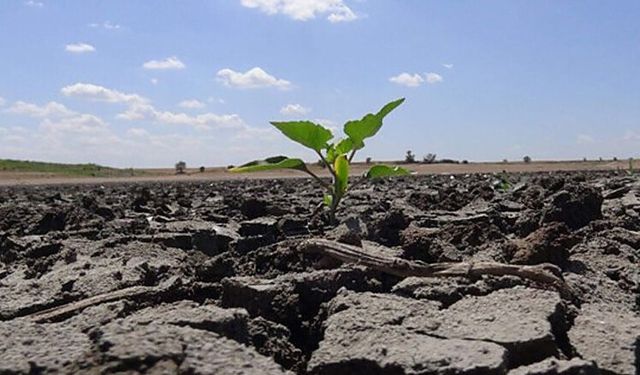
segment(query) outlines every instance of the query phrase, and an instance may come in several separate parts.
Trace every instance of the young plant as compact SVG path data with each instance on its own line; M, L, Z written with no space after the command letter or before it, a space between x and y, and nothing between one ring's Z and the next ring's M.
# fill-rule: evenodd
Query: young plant
M508 178L506 172L503 172L498 175L496 181L495 179L493 183L494 189L498 190L502 192L507 192L511 190L513 186L512 185Z
M316 153L329 171L332 177L331 184L320 178L308 168L303 160L284 156L277 156L255 161L230 169L231 172L251 172L281 169L292 169L307 173L325 189L323 204L328 207L330 221L335 223L335 213L338 206L349 190L348 182L350 166L355 154L365 146L364 140L375 135L382 126L384 117L405 101L403 97L387 104L376 114L368 114L359 120L347 121L344 126L344 133L348 136L342 139L333 140L334 136L330 130L321 125L308 121L270 122L274 126L290 139L311 149ZM379 164L373 166L363 175L361 179L351 186L351 189L364 181L393 176L407 175L411 173L403 168Z

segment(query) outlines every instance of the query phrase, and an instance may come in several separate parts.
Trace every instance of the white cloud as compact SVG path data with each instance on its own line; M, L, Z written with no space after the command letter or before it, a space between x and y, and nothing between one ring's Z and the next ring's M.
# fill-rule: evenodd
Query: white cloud
M592 136L585 134L579 134L577 137L576 142L579 144L591 144L595 142L595 140Z
M418 74L410 74L405 72L390 78L389 77L389 81L397 84L409 87L417 87L421 85L425 80Z
M151 78L150 81L153 85L157 85L159 82L160 81L156 78Z
M117 115L116 118L118 119L131 121L136 120L142 120L149 117L152 117L155 111L155 109L151 104L147 103L130 103L126 111Z
M158 110L148 100L137 94L128 94L100 86L88 84L75 84L63 88L63 94L98 101L125 105L127 112L157 124L178 125L172 128L162 127L158 134L144 124L121 130L112 127L104 120L93 114L76 112L59 103L51 102L40 106L24 102L17 102L2 111L21 114L35 118L36 123L23 128L0 125L0 149L5 157L17 159L43 160L75 163L88 162L125 167L136 166L170 166L180 158L193 165L225 165L262 157L281 150L281 136L270 127L255 128L247 125L239 115L207 113L195 116L187 114ZM179 125L190 126L199 131L195 134ZM219 151L212 155L211 148ZM167 133L167 129L173 129L173 133Z
M107 127L107 125L103 120L96 116L91 114L77 114L77 115L55 121L47 118L41 123L41 130L61 132L59 131L81 133L93 133L97 130L101 130Z
M162 60L152 60L148 61L143 64L143 68L153 70L176 70L183 69L187 66L175 56L172 56Z
M117 115L116 119L132 121L148 119L161 124L170 125L178 125L191 126L198 130L204 131L208 130L226 128L246 129L248 126L240 116L236 114L226 114L220 115L213 113L205 113L194 116L184 113L179 113L159 110L150 104L143 103L131 105L126 111Z
M289 104L280 109L280 113L284 115L292 116L295 115L304 115L310 112L310 109L303 106L299 104Z
M226 103L224 99L220 98L210 97L206 100L210 103L215 103L224 104Z
M105 21L101 23L92 23L88 25L89 27L94 28L102 28L106 30L117 30L121 29L121 25L113 23L110 21Z
M191 99L193 100L184 100L179 103L179 106L183 108L193 109L197 109L204 108L206 105L202 102L195 99Z
M6 100L4 98L0 97L0 107L4 106L6 104Z
M455 66L452 64L443 64L441 65L447 69L451 69Z
M41 106L31 103L19 101L10 106L5 112L41 118L48 117L58 117L56 118L72 116L76 114L76 112L70 110L62 104L53 101Z
M66 86L61 89L63 95L71 97L77 97L92 100L112 103L141 104L148 103L148 99L136 94L128 94L124 93L97 85L85 83L77 83L72 85Z
M67 44L64 49L68 52L81 54L82 53L95 52L95 47L89 44L83 43L76 43L72 44Z
M327 15L327 20L333 23L338 22L346 22L356 20L358 17L349 6L345 5L344 0L241 0L242 5L249 8L256 8L267 14L283 14L295 20L302 21L313 19L320 15Z
M44 7L44 3L38 1L30 0L26 0L28 1L24 1L24 4L29 7L40 8Z
M443 77L436 73L430 72L425 74L425 78L427 82L427 83L432 84L438 83L443 81Z
M251 88L274 87L281 89L289 89L291 86L291 82L283 79L279 79L269 74L259 67L255 67L244 73L238 72L228 68L220 70L217 73L218 80L227 86L237 88Z
M65 96L70 96L77 97L89 100L113 103L118 103L127 105L127 109L116 116L117 119L131 121L148 119L159 123L171 125L188 125L200 130L209 130L215 128L231 128L244 129L249 127L237 114L228 114L220 115L212 113L206 113L194 116L183 113L176 113L168 111L162 111L155 108L148 99L136 94L129 94L97 85L85 83L77 83L62 88L61 91ZM188 103L192 105L195 103Z
M157 122L169 125L185 125L192 126L198 130L210 130L216 128L228 128L247 129L248 127L238 114L231 114L219 115L212 113L207 113L193 116L183 113L176 113L168 111L152 111L153 120Z
M150 133L146 130L142 128L131 128L127 130L126 134L133 137L144 137L149 136Z

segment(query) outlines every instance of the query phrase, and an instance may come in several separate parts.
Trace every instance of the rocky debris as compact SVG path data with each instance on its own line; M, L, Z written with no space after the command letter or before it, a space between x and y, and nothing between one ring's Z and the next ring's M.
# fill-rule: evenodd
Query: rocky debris
M240 228L239 232L241 236L246 236L273 235L274 237L277 233L277 220L273 218L265 217L261 217L255 219L244 221L240 223Z
M599 375L600 371L595 363L578 358L574 358L570 360L561 360L554 358L548 358L546 360L526 366L519 367L509 372L508 375Z
M625 244L630 246L634 249L640 249L640 232L617 227L609 230L602 231L601 235L614 241L620 243Z
M278 230L283 233L287 235L303 235L309 233L308 224L308 220L300 218L296 218L295 216L288 216L280 219L277 224Z
M577 243L577 237L571 236L566 226L561 223L551 223L542 227L530 234L525 238L515 240L510 243L512 255L511 262L515 264L526 264L530 265L544 263L551 263L557 265L562 268L566 266L569 256L569 249Z
M179 248L185 250L196 249L210 256L214 256L221 253L228 251L232 242L240 240L242 236L236 232L235 228L226 227L206 222L192 220L194 221L178 221L168 223L161 228L169 232L147 237L152 241L162 243L166 246Z
M326 328L319 349L314 352L309 362L307 370L312 374L464 374L476 373L497 374L504 373L507 364L505 348L489 342L442 338L434 334L412 330L403 326L404 319L411 316L420 316L423 321L429 321L434 324L431 328L437 328L438 323L432 319L439 315L438 304L420 302L397 297L367 293L360 294L350 293L342 293L329 304L329 316L325 324Z
M69 264L63 261L56 262L48 272L36 279L29 276L27 267L20 267L5 277L0 284L0 321L42 310L65 303L105 293L135 285L156 285L176 274L180 263L179 259L173 251L158 249L146 249L149 251L134 257L135 251L131 251L128 257L116 258L79 256L77 261Z
M449 306L458 301L466 296L481 296L489 294L500 289L512 288L519 285L525 285L526 281L520 278L512 276L502 276L500 277L485 277L479 280L472 280L468 278L455 277L449 278L426 278L412 277L406 278L395 285L391 291L395 294L416 299L436 301L440 303L444 306Z
M92 343L88 336L82 332L69 330L59 324L38 324L23 320L14 320L7 322L0 322L0 369L0 373L7 374L59 373L73 373L78 372L80 368L89 365L85 362L91 357Z
M192 235L187 233L161 233L145 237L138 238L143 241L147 240L156 243L161 244L167 247L172 248L177 248L183 250L191 250L193 246L192 243Z
M168 373L211 374L283 374L287 373L270 358L258 354L255 350L212 332L189 327L154 323L140 325L125 321L111 323L92 332L92 336L96 338L96 344L101 350L102 372L136 371L142 373Z
M554 194L549 198L542 211L541 223L554 222L562 222L572 229L577 229L583 227L592 221L601 218L602 214L601 210L603 199L599 190L593 187L582 184L564 186L564 189Z
M196 265L196 275L199 280L207 282L217 282L226 277L234 276L236 273L236 265L234 259L224 254L219 254Z
M271 279L265 279L253 277L230 277L222 280L223 292L221 300L223 306L230 307L241 307L247 309L251 316L260 316L289 326L288 322L300 318L302 309L310 309L311 306L302 304L307 299L318 307L323 302L330 300L340 288L345 287L354 290L371 290L382 289L380 282L371 278L372 274L361 268L345 267L338 269L289 274Z
M394 246L400 244L400 232L408 226L410 221L403 211L395 209L386 213L376 220L372 221L368 227L369 239L388 246Z
M450 343L437 341L463 340L464 345L458 348L466 354L456 358L461 361L454 370L430 368L433 373L462 372L471 371L465 367L464 358L474 358L477 364L484 363L477 357L488 351L494 354L486 357L497 359L481 371L503 371L505 366L515 366L530 363L559 355L566 331L562 303L556 293L524 288L516 288L496 291L486 296L465 298L441 311L439 303L421 301L381 294L343 292L331 301L323 340L311 359L310 370L320 373L331 371L339 373L353 370L353 363L375 363L375 368L399 367L399 371L410 372L415 364L398 359L400 364L389 365L387 353L402 353L404 349L391 347L394 342L401 343L405 340L416 340L424 345L447 347ZM376 345L370 337L388 337ZM433 350L420 354L427 362L430 357L427 353ZM493 347L485 347L486 343L492 343ZM454 346L463 345L456 341ZM413 337L420 334L427 337ZM442 361L449 364L454 362Z
M616 306L620 309L640 309L640 300L637 296L640 291L640 257L634 248L626 244L609 239L606 231L604 236L598 236L575 246L571 250L570 264L564 277L570 284L574 291L575 296L585 303L601 303L612 306Z
M285 368L300 372L304 370L304 360L302 351L294 346L291 342L291 332L285 326L260 317L258 317L250 321L248 330L252 346L261 354L269 357L273 357L276 363L280 364Z
M467 297L452 305L444 311L441 325L435 331L446 337L481 340L497 343L508 349L509 365L527 364L551 356L559 355L566 339L567 323L563 304L557 293L543 290L523 288L502 289L485 296ZM407 325L412 324L419 328L422 324L419 318L413 317L403 324Z
M607 200L612 199L616 199L621 198L630 191L630 186L621 186L623 187L616 188L603 192L603 199Z
M63 321L64 322L59 324L62 325L67 329L80 332L87 333L96 326L101 326L124 316L131 311L135 310L136 302L125 300L120 300L118 301L104 303L89 307L83 310Z
M327 233L326 238L334 239L339 242L350 244L356 246L362 246L362 240L368 237L368 231L365 224L357 217L348 217L340 224Z
M248 343L248 313L243 309L224 309L214 305L199 305L198 303L190 301L181 301L173 303L161 305L147 308L140 310L129 316L125 320L129 322L141 325L147 325L153 323L189 327L202 330L210 331L242 343Z
M637 313L626 311L612 311L611 306L599 304L588 304L583 306L579 314L576 318L573 326L569 332L569 338L577 354L584 359L594 361L604 372L616 374L640 374L640 318Z
M443 339L416 333L400 328L385 327L369 331L358 329L351 330L339 327L339 323L333 323L325 332L325 337L319 350L314 353L309 363L307 371L311 374L341 375L390 374L503 374L506 366L505 349L494 343L453 339Z
M365 183L341 204L338 227L329 226L322 215L308 217L321 198L321 189L302 179L122 184L0 187L0 349L0 373L163 373L220 373L224 370L239 373L362 373L407 374L430 373L595 373L599 370L607 374L638 372L638 312L640 308L640 185L636 179L614 172L508 174L512 188L502 191L491 188L496 175L422 176ZM571 288L573 298L562 301L555 292L531 289L541 286L515 277L411 278L401 279L300 251L300 243L311 237L332 239L365 247L369 252L429 262L492 261L529 264L549 261L562 266L562 275Z
M240 207L240 211L246 218L250 219L254 219L263 216L267 214L267 210L268 202L264 200L255 198L247 198L242 201Z
M436 262L440 261L440 253L435 251L436 246L431 247L433 243L438 240L437 235L441 230L437 228L424 228L411 225L401 232L401 241L404 252L404 257L410 259L421 260L427 262Z
M345 287L354 290L370 290L379 291L387 287L384 283L374 278L375 273L356 267L344 267L338 269L289 274L271 279L261 279L253 277L239 277L227 278L222 281L223 289L221 300L222 305L226 307L241 307L246 309L252 317L260 317L287 327L291 333L291 342L306 355L316 349L322 333L321 329L322 305L332 299L340 288Z
M45 234L52 231L61 231L65 229L66 225L66 214L61 211L49 211L44 214L38 222L34 231L35 234Z

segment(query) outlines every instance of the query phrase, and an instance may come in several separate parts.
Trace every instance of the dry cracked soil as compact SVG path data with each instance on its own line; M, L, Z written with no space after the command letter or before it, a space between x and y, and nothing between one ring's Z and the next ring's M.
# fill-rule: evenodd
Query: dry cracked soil
M90 373L155 374L627 374L640 374L640 179L617 172L509 174L509 184L500 184L496 175L422 176L370 183L354 190L339 212L340 225L328 225L323 216L310 217L322 193L307 180L285 180L106 184L102 186L17 186L0 188L0 374ZM403 278L301 252L301 242L310 238L323 238L373 248L395 257L431 263L489 261L520 265L554 263L571 289L571 295L561 295L552 288L512 276L429 278Z

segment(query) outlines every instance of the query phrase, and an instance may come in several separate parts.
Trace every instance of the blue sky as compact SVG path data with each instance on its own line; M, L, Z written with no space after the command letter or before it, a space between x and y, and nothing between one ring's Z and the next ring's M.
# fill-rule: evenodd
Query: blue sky
M405 96L408 100L386 119L385 126L359 156L377 159L401 159L408 148L419 156L435 152L441 157L474 160L520 160L524 154L536 159L568 159L640 156L640 2L636 0L601 1L579 0L430 1L426 0L178 0L139 1L121 0L3 0L0 5L0 158L99 163L123 167L161 167L183 160L189 165L228 165L282 153L314 160L313 155L270 128L269 120L311 119L331 127L338 136L344 122L374 111L390 100Z

